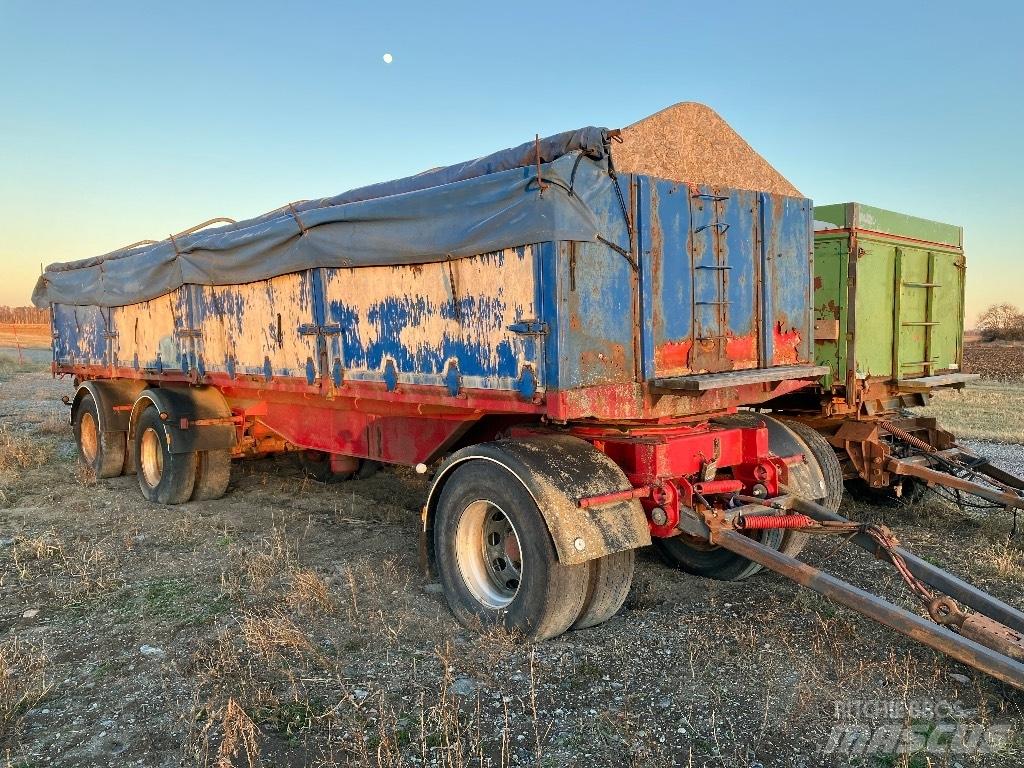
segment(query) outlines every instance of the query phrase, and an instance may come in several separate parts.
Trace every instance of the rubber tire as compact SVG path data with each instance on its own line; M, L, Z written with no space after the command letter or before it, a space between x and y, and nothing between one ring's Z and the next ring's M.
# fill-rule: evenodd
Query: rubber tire
M352 475L357 480L367 479L373 476L382 469L383 463L379 461L368 459L361 459L357 471Z
M824 498L812 498L808 500L815 501L833 512L837 512L841 504L845 486L842 465L838 455L833 447L822 434L805 423L783 418L782 422L793 431L806 443L812 455L816 459L821 470L826 485L827 493Z
M156 407L148 407L140 415L135 433L134 446L134 455L140 489L144 497L151 502L168 505L174 505L187 502L191 498L195 484L197 457L195 452L181 453L172 453L168 450L165 425ZM146 479L141 460L141 454L143 442L142 437L149 428L155 429L160 438L160 446L163 456L163 468L160 479L156 486L150 486Z
M449 607L459 622L469 628L503 626L525 640L540 641L558 636L570 628L580 615L589 593L591 564L564 565L559 563L552 539L540 510L524 486L504 469L490 461L471 461L456 468L444 485L436 509L434 527L436 565ZM515 527L525 566L518 591L507 606L496 610L481 603L467 586L457 563L455 541L460 516L469 505L478 500L491 501L503 511Z
M305 476L318 482L325 483L341 482L353 478L358 470L351 472L336 472L331 468L330 455L319 451L303 450L298 452L299 463L302 471Z
M584 629L604 623L618 612L626 600L632 585L635 563L635 550L628 550L593 559L588 563L591 569L588 594L580 615L572 625L572 629Z
M202 501L220 499L226 492L230 481L232 460L230 449L216 449L196 452L196 471L194 487L191 497L191 501Z
M681 536L654 539L655 548L668 564L691 574L723 581L739 581L750 577L762 569L760 565L722 547L699 549L691 545ZM781 550L784 536L782 529L768 529L749 536L755 540L776 550Z
M842 487L836 495L833 483L836 476L842 486L842 466L835 452L823 437L815 431L805 427L803 432L809 432L809 439L786 420L761 413L742 412L726 417L720 421L736 424L754 424L762 421L768 424L774 424L776 428L786 430L795 438L800 448L806 448L805 459L812 460L818 465L827 494L821 498L813 496L814 490L805 483L801 484L792 472L789 491L809 500L822 503L828 500L831 496L835 497L835 508L827 507L836 512L842 497ZM809 534L792 530L783 530L782 540L777 548L779 552L791 557L797 557L809 541ZM830 463L828 471L822 464L823 460ZM774 452L779 453L769 442L769 446Z
M919 502L925 497L927 490L927 484L912 477L903 477L903 492L902 496L897 497L893 485L873 489L866 481L859 477L847 481L846 488L852 497L863 502L879 506L890 508L913 505Z
M96 401L88 391L83 397L76 411L73 430L80 461L92 470L97 478L113 478L121 475L125 466L126 432L105 432L100 430L101 422ZM82 445L82 420L86 414L91 415L97 430L97 444L96 455L91 463L86 457Z

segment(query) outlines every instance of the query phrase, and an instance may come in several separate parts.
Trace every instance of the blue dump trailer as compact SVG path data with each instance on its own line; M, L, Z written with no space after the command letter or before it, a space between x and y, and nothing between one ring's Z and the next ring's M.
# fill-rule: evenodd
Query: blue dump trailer
M635 549L654 543L670 563L698 575L738 581L767 566L1012 684L1024 685L1024 669L1005 633L1024 629L1022 614L902 551L886 532L837 517L843 475L832 447L811 428L742 410L814 384L828 370L814 364L812 207L803 197L615 170L617 130L586 128L535 141L479 159L324 199L294 203L246 222L215 221L157 242L139 243L97 258L51 265L39 280L34 301L53 310L54 373L74 377L71 417L81 458L100 478L135 472L144 497L165 505L217 498L228 490L232 459L291 450L316 477L349 476L367 462L402 463L434 476L423 510L423 544L455 616L469 626L503 624L525 638L542 639L605 621L619 610L631 586ZM814 569L795 558L811 533L841 533L909 568L912 577L999 618L999 631L960 611L958 624L941 627Z

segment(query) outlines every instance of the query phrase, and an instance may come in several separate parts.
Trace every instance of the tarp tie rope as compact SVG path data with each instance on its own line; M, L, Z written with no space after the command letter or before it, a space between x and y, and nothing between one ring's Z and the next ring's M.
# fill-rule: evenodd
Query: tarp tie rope
M304 236L306 234L307 230L300 217L297 210L292 202L290 202L286 205L289 211L295 220L300 232L300 236Z
M598 240L604 243L619 253L628 261L635 272L639 271L638 263L632 256L634 245L634 239L632 225L628 211L614 166L610 146L611 141L615 140L621 143L622 139L617 130L606 134L605 145L605 153L607 157L608 173L613 183L615 193L627 231L629 246L628 251L598 235Z
M542 198L544 191L549 187L543 180L541 172L541 163L540 142L539 133L535 135L535 149L537 172L537 177L539 190L539 194Z

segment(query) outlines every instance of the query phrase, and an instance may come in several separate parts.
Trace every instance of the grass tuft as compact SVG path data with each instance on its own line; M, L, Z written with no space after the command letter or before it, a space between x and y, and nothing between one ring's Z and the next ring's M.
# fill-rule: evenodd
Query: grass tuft
M17 728L23 715L42 700L53 686L46 679L47 657L42 649L20 640L17 636L11 636L0 642L0 743L4 742Z

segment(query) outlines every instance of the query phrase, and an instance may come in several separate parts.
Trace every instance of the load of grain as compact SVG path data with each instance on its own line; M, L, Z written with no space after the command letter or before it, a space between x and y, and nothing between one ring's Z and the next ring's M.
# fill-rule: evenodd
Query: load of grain
M717 185L802 197L800 192L764 159L712 109L700 103L683 102L656 113L621 130L622 144L613 144L612 157L616 169L623 172L646 174L671 180L696 184Z

